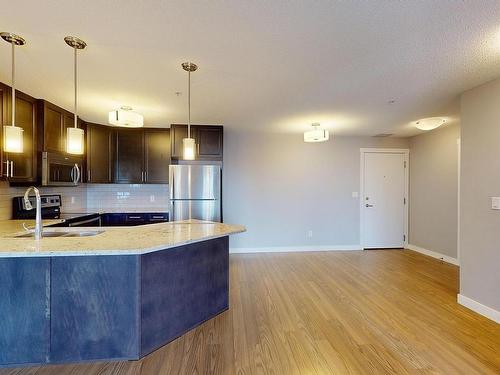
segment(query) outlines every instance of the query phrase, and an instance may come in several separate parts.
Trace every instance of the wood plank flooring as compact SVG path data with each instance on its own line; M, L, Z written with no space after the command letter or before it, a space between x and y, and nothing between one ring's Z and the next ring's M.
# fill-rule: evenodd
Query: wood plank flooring
M408 250L366 251L230 255L230 310L220 315L139 361L74 365L45 366L20 369L1 369L0 375L41 375L168 374L281 374L285 375L306 374L500 374L500 325L480 316L456 303L459 268Z

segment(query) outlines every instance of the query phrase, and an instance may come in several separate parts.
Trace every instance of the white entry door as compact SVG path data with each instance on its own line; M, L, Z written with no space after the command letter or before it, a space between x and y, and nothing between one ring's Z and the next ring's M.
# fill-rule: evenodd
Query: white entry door
M406 168L407 155L404 151L399 153L395 152L362 152L362 163L364 161L364 172L362 189L363 193L361 205L362 215L362 231L361 236L364 248L403 248L406 237Z

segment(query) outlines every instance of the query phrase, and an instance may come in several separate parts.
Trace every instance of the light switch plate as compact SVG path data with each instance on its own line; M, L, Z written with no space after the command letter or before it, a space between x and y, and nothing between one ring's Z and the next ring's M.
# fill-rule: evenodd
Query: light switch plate
M491 197L491 208L494 210L500 210L500 197Z

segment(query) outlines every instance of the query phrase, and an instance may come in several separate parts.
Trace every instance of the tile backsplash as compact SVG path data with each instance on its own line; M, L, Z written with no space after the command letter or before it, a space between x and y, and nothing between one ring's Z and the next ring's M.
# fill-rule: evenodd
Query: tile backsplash
M151 212L160 212L168 211L169 204L168 193L168 185L164 184L150 184L146 185L134 184L82 184L76 187L40 187L41 194L62 194L62 212L136 212L140 211ZM12 219L12 198L15 196L22 196L27 187L12 187L5 181L0 181L0 220Z
M160 212L168 211L169 203L168 184L87 184L87 211L112 212L137 212L141 211L150 212Z
M62 198L62 207L64 212L85 212L87 204L87 192L86 185L83 184L75 187L39 187L41 194L61 194ZM12 187L5 181L0 181L0 220L12 219L12 198L16 196L23 196L27 188L28 187Z

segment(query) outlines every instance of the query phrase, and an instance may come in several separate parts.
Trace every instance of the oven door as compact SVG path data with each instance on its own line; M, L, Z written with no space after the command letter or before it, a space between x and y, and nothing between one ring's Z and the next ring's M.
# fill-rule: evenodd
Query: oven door
M83 160L79 158L52 153L42 152L42 186L77 186L81 181L81 175Z

